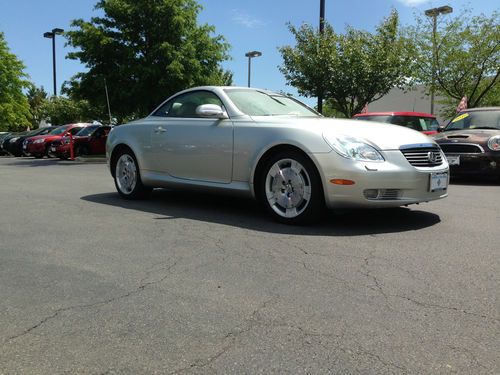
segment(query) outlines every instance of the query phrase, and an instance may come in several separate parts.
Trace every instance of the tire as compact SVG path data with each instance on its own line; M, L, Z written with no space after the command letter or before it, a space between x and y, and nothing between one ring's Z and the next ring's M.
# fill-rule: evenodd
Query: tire
M75 152L75 156L83 156L88 155L90 154L89 149L87 146L84 146L80 145L76 147Z
M114 160L113 165L115 187L122 198L133 200L138 199L143 199L148 197L152 190L152 188L143 185L140 174L136 157L130 149L125 149L118 152L118 154L112 159Z
M309 158L296 151L284 151L273 155L264 162L258 184L259 196L266 210L276 221L287 224L296 225L309 224L319 220L325 211L325 205L322 185L320 176L315 166Z
M44 155L48 157L46 158L52 158L52 155L50 153L50 149L51 145L49 144L46 146L45 153ZM43 155L42 156L43 158Z

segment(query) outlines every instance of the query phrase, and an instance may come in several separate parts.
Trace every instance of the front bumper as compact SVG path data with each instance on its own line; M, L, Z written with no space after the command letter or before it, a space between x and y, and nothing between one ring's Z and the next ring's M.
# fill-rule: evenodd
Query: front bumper
M30 143L27 148L26 152L32 155L41 155L45 153L46 151L46 143L44 142L42 143Z
M500 175L500 152L496 152L496 155L491 153L480 153L482 154L474 153L469 154L463 153L445 153L446 157L452 158L460 164L456 165L450 165L450 173L452 176L459 175Z
M424 202L445 198L448 194L447 189L449 182L449 169L447 163L444 159L442 164L436 167L421 168L412 166L399 150L383 152L386 162L361 162L341 157L334 152L323 154L313 154L312 156L317 164L323 181L326 205L330 208L356 207L369 208L396 207ZM443 185L433 191L430 190L432 174L443 174ZM339 185L331 183L331 179L342 179L354 181L354 185ZM371 194L378 191L376 198Z

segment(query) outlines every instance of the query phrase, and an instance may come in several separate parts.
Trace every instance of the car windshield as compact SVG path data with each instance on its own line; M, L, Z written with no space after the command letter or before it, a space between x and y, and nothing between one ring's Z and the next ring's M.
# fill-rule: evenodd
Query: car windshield
M444 130L445 131L457 130L472 129L500 129L500 110L493 110L489 111L474 111L462 113L458 114L455 118L450 121Z
M87 136L92 134L99 126L97 125L91 125L93 126L88 126L84 128L77 133L76 132L76 136Z
M293 98L277 94L248 89L225 89L226 93L239 110L248 115L253 116L289 116L312 117L318 117L319 115L313 110Z
M66 126L62 126L58 127L49 133L49 134L54 135L59 135L63 133L68 129L69 125L64 125Z

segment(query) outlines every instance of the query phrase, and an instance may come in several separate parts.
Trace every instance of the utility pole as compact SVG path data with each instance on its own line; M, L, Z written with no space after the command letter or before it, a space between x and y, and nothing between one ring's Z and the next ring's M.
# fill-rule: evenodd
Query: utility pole
M438 15L443 14L448 14L453 12L453 8L449 6L444 6L425 10L425 15L432 18L433 25L432 42L433 51L432 54L432 71L431 94L431 100L430 113L434 115L434 102L435 90L436 70L437 48L436 42L437 32L437 19Z
M325 0L320 0L320 8L319 27L320 37L321 39L324 33L325 15ZM318 100L317 104L318 112L322 114L323 108L323 87L318 87Z
M46 32L42 35L46 38L52 39L53 71L53 87L54 97L58 96L57 95L56 73L56 54L55 39L56 35L61 35L64 31L64 30L60 28L55 28L50 32Z

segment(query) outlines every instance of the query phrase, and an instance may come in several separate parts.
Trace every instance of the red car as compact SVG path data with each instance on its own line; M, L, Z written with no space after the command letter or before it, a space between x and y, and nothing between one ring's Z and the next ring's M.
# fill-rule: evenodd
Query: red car
M393 124L402 126L422 132L428 135L437 134L439 126L439 123L434 115L426 113L414 112L366 112L368 113L356 114L353 119L369 121L374 121Z
M111 126L91 125L80 130L73 138L74 156L101 154L105 154L105 146L108 134L111 129ZM67 159L70 155L70 139L68 135L66 137L56 140L51 143L51 154L52 154L62 159Z
M24 151L28 154L33 156L37 158L42 158L45 156L49 157L50 151L50 147L52 142L60 139L70 134L77 134L82 128L92 125L87 123L78 123L74 124L70 124L61 126L55 129L48 134L32 137L26 142L26 148Z

